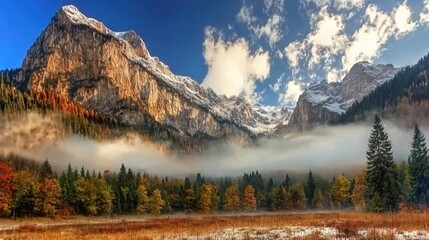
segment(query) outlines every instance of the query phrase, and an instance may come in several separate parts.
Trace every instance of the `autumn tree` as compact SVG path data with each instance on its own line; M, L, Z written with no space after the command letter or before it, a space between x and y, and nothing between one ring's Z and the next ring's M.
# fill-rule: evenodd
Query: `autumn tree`
M60 196L60 188L58 180L50 177L45 177L47 178L42 179L40 183L38 188L36 201L35 208L36 212L43 216L55 216L59 202Z
M147 203L148 199L146 187L142 184L139 184L137 191L137 207L136 209L138 213L144 213L145 211L145 204Z
M162 199L161 192L158 188L156 188L148 199L145 205L146 212L150 214L160 214L161 212L161 211L165 205L165 201Z
M331 190L331 195L332 199L337 207L344 207L345 203L350 199L350 192L349 194L350 186L350 181L343 175L337 175L332 185Z
M255 192L254 188L250 185L247 185L244 191L243 198L243 206L245 210L250 211L255 211L256 209L256 203Z
M196 202L194 190L191 188L190 188L185 191L184 207L186 210L190 210L195 209L196 205Z
M210 185L206 184L204 184L200 187L202 188L199 200L197 206L200 212L206 213L210 212L211 206L212 205L211 200L211 189Z
M240 199L238 194L237 185L235 184L233 184L226 189L226 193L225 194L226 200L225 204L224 209L231 211L235 211L239 209L240 207Z
M366 173L363 171L357 174L354 179L354 186L353 191L351 196L351 200L356 210L362 210L366 209L366 205L367 206L365 197L367 188L366 183Z
M26 165L24 168L17 172L15 182L16 186L16 190L13 195L12 214L14 216L33 216L35 211L35 207L37 194L39 187L37 176L29 170L29 169Z
M290 191L291 191L291 195L292 205L294 208L304 208L306 204L306 197L304 187L301 183L297 183L293 185L292 184Z
M83 214L88 215L106 215L112 213L112 203L113 193L111 189L103 178L85 178L81 177L75 182L76 194L76 202L78 207L78 211Z
M15 189L15 185L14 181L15 179L15 175L12 170L10 166L6 163L0 162L0 215L6 215L9 213L11 200L12 200L12 195Z

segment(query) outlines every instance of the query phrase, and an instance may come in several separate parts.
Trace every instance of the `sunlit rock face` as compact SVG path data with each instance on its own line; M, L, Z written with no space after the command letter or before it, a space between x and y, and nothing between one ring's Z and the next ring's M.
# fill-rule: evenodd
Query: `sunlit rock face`
M103 23L86 17L73 6L65 6L59 11L28 52L23 62L19 85L24 88L34 90L48 89L85 107L116 118L120 123L147 131L153 136L164 138L174 137L178 139L197 139L212 140L225 139L241 144L252 143L258 134L265 134L273 131L272 118L278 121L282 116L273 117L262 108L251 108L248 103L241 103L238 110L236 102L245 101L244 99L231 99L224 96L219 96L209 89L205 89L188 77L176 76L157 58L151 56L141 38L134 32L114 32L105 27Z

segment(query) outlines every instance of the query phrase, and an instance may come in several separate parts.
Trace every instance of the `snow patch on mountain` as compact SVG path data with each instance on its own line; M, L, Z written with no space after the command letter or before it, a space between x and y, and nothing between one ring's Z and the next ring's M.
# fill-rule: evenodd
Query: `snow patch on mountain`
M379 64L375 65L365 61L366 62L359 62L355 64L341 82L337 82L329 83L325 80L313 83L303 92L303 99L314 106L321 105L328 110L335 113L342 114L357 101L360 101L371 92L381 85L395 76L399 69L390 64L385 65Z
M218 118L233 122L249 130L256 135L268 135L274 132L279 125L284 125L288 123L292 110L287 108L271 106L265 106L257 104L253 105L240 97L233 97L229 98L223 95L219 96L213 90L203 88L195 81L189 77L185 76L179 76L172 73L167 65L161 62L159 58L151 56L146 47L144 42L134 31L116 32L109 29L102 23L94 19L88 18L83 14L73 5L62 6L62 10L70 21L75 24L81 24L86 25L98 31L111 36L115 38L126 46L127 51L125 53L128 59L140 65L146 69L159 80L163 82L172 89L183 96L191 102L204 108Z

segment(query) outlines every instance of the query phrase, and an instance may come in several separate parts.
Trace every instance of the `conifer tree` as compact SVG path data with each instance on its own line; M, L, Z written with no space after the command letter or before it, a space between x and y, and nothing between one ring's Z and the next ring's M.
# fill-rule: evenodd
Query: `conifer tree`
M323 196L322 191L318 188L316 188L314 192L314 197L312 203L312 208L317 209L321 209L323 206Z
M311 208L313 207L313 202L314 194L316 187L315 180L311 170L310 169L308 176L306 188L307 204L308 207Z
M398 211L398 200L399 196L397 180L396 169L393 159L392 147L391 143L378 115L375 115L373 129L370 135L367 154L367 192L366 197L371 211Z
M408 160L409 164L409 169L411 174L412 196L412 201L416 204L427 204L429 199L429 162L428 151L425 138L423 134L416 124L414 131L413 139L411 149L410 155Z
M410 201L411 197L412 189L411 180L411 176L409 168L409 165L404 161L397 166L398 178L398 180L400 196L400 201L402 202L406 202Z

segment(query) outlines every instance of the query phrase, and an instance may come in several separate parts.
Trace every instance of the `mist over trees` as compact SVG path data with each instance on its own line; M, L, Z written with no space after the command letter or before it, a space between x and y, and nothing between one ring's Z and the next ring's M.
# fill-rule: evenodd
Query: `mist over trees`
M286 174L283 181L277 181L258 172L244 173L242 177L226 178L208 178L200 174L181 178L163 178L144 172L135 172L122 164L117 172L108 170L96 172L83 166L73 166L69 163L60 174L53 171L48 159L41 164L15 155L0 155L0 215L6 217L74 215L149 214L158 214L176 212L192 212L209 213L223 211L235 212L240 211L254 211L261 210L276 211L310 209L332 209L353 208L360 211L387 212L397 212L401 204L425 209L429 203L429 156L425 138L419 127L415 126L408 160L396 164L393 160L392 145L379 117L376 114L368 142L366 170L360 172L351 179L341 173L330 179L325 179L310 170L307 175L299 178Z

